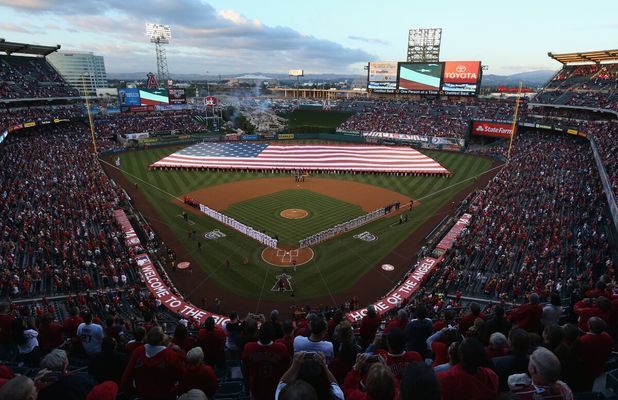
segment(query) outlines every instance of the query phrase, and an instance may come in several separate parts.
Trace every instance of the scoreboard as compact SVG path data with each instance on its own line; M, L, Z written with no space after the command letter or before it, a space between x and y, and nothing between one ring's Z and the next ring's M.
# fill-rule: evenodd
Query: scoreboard
M482 74L480 61L445 61L447 62L425 63L391 62L369 62L368 83L367 88L369 92L382 93L395 93L429 95L474 96L478 95L480 88Z

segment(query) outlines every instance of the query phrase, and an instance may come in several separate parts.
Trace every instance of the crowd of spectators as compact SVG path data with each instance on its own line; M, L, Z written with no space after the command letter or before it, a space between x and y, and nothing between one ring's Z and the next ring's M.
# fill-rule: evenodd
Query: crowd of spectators
M96 131L102 135L134 133L147 132L152 133L176 131L179 133L197 133L205 130L204 125L195 120L195 113L188 111L162 111L164 112L142 113L126 113L110 114L106 116L97 116L94 121Z
M14 108L0 109L0 131L25 123L46 120L53 120L54 118L63 119L70 119L82 117L82 111L83 107L80 103L79 105L54 106L55 107L45 106L41 106L22 108Z
M463 137L467 131L471 119L509 120L513 117L514 103L509 101L485 101L470 99L464 102L423 99L414 101L401 101L397 100L389 101L382 100L368 101L351 101L347 108L356 112L349 119L339 126L340 130L371 132L379 132L442 137Z
M101 136L108 137L119 134L147 132L152 134L176 132L181 133L195 133L204 131L205 127L195 119L196 113L191 111L184 110L182 111L158 111L139 113L98 114L93 116L96 133ZM25 123L44 120L61 119L78 120L85 119L84 105L79 105L52 106L42 106L23 108L14 108L0 109L0 131Z
M523 300L531 291L536 291L546 300L553 291L566 296L592 284L593 280L604 274L614 277L614 265L609 251L606 204L589 144L582 139L544 133L519 134L514 146L511 160L468 206L468 211L474 216L471 223L446 254L441 272L432 278L432 285L437 290L450 293L460 291L494 299Z
M618 199L618 122L613 121L602 124L590 124L586 130L589 135L595 139L604 166L609 178L615 197Z
M587 65L565 66L539 94L534 98L533 102L549 104L557 104L618 110L618 64Z
M48 125L17 136L10 135L0 151L0 199L0 295L14 298L47 295L129 284L134 278L129 265L130 255L114 222L112 211L123 203L123 193L108 183L108 179L92 155L85 125L78 122Z
M0 55L0 98L10 99L33 98L76 97L79 95L78 91L71 87L49 63L44 58L38 57L23 57Z
M180 317L167 324L157 305L130 311L139 319L124 317L121 312L141 297L134 290L119 304L103 307L100 302L107 303L106 294L92 295L63 321L46 312L40 314L28 307L10 307L5 303L0 303L0 326L4 365L0 365L0 399L26 399L15 394L17 383L38 394L39 399L94 399L137 398L147 400L201 398L302 399L496 399L502 393L514 399L573 399L573 392L591 392L616 344L610 333L616 326L618 314L614 282L607 284L602 280L586 294L596 299L582 299L573 305L574 316L560 304L560 296L555 292L545 305L536 293L530 293L525 304L505 310L503 303L483 308L475 302L463 308L455 300L438 304L434 295L428 291L388 315L380 315L370 306L356 333L339 309L293 314L282 320L276 309L268 317L250 314L242 320L233 311L225 326L218 326L211 316L197 329ZM6 364L16 353L19 364ZM615 306L604 311L604 302Z
M545 107L535 107L530 109L522 110L518 118L518 121L559 127L565 129L573 129L581 131L587 131L594 127L595 123L599 123L616 119L616 115L612 113L599 113L584 109L555 108Z

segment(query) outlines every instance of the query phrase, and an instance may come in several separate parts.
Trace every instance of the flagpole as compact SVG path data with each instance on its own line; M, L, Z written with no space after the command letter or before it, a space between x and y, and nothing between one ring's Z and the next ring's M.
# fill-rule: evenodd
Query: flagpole
M519 84L515 106L512 125L510 138L507 156L507 162L510 162L511 154L512 143L515 135L516 126L517 122L518 108L519 108L521 92L522 88L522 81L520 81Z
M81 77L82 81L82 85L85 97L87 110L91 134L93 147L93 151L96 157L97 152L97 148L95 138L94 128L88 96L85 83L84 74L82 74Z

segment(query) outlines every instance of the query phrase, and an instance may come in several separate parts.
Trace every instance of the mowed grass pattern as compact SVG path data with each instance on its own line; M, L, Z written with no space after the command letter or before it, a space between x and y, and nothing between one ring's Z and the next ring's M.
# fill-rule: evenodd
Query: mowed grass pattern
M189 253L208 275L208 280L196 283L192 291L203 296L208 296L208 287L216 285L235 295L253 299L275 300L290 299L285 295L269 291L281 270L263 262L261 258L262 246L251 239L205 216L195 219L196 225L188 226L179 216L183 210L171 201L170 196L181 196L185 193L209 186L250 179L281 177L292 177L288 174L269 174L242 172L148 171L148 165L178 150L181 147L168 147L121 154L121 168L130 182L137 182L140 190L156 211L158 215L145 215L150 219L156 219L167 224L177 238L176 244L181 244L185 251L178 254L180 260ZM295 301L320 297L348 289L368 270L376 267L378 262L444 206L451 212L457 205L452 203L453 196L473 183L473 178L486 171L492 162L482 157L435 151L422 151L436 160L455 174L450 178L435 176L402 176L341 174L337 175L319 175L320 178L348 180L380 186L422 201L410 214L410 222L402 225L396 224L397 217L380 220L316 247L314 260L295 272L292 283L295 291ZM205 242L202 251L198 253L196 242L187 239L187 229L195 229L200 235L209 230L218 229L227 234L225 238ZM378 240L370 243L354 239L353 235L363 231L368 231L378 236ZM396 283L393 277L383 273L381 281L376 281L375 285L383 285L386 290ZM230 260L232 268L224 268L226 260ZM249 259L249 265L241 265L244 258Z
M226 215L230 216L247 225L259 230L265 230L271 236L278 235L279 243L291 245L310 235L361 215L365 212L358 206L345 202L308 190L286 190L268 195L234 204L224 211ZM295 208L305 210L309 213L307 217L300 219L289 219L279 216L282 210Z

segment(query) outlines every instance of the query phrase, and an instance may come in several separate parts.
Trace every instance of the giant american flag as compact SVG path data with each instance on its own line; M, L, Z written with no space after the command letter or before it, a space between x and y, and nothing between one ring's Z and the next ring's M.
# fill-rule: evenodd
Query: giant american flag
M261 143L199 143L176 152L152 164L151 167L174 167L232 169L314 170L364 171L369 172L400 172L411 173L416 172L446 174L448 170L431 158L411 148L403 147L368 145L296 144L285 145Z

